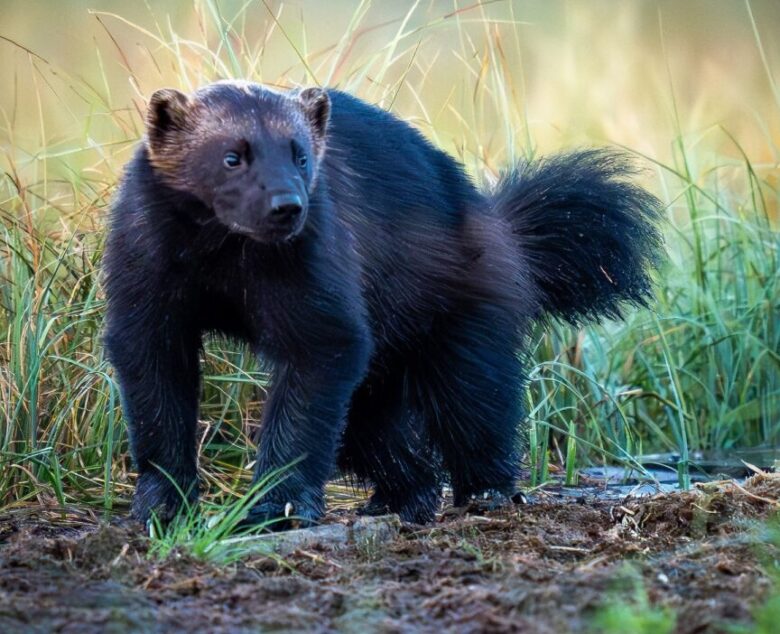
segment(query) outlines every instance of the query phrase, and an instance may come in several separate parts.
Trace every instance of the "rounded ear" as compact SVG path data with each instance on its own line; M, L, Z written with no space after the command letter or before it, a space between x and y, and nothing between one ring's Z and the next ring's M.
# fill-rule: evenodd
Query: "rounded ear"
M191 115L191 100L186 94L172 88L165 88L156 91L150 98L146 121L148 137L153 150L159 146L170 132L186 128L188 120Z
M305 114L312 128L315 138L320 148L324 148L324 141L330 116L331 101L327 93L324 89L317 87L311 87L303 90L297 95L302 105Z

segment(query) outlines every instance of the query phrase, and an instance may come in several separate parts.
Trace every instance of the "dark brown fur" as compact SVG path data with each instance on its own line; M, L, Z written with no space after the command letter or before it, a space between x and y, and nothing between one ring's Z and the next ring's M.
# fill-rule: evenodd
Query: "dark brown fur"
M197 494L195 431L199 377L198 351L203 334L216 331L248 342L273 368L273 386L264 407L255 476L286 468L286 477L250 514L250 522L280 517L292 503L296 515L313 522L323 513L323 487L337 464L375 488L367 512L395 511L411 522L431 520L443 480L451 482L457 504L484 493L502 501L513 492L522 448L525 339L532 324L550 314L576 321L618 314L621 302L643 303L650 289L647 273L659 252L658 201L626 180L631 167L616 153L593 149L518 166L492 195L477 191L460 166L398 118L338 91L316 89L281 94L251 83L213 83L189 96L170 90L158 91L150 103L148 139L129 166L113 212L105 259L108 306L106 343L120 383L139 478L133 513L144 521L154 512L170 518L180 503L177 486L194 499Z

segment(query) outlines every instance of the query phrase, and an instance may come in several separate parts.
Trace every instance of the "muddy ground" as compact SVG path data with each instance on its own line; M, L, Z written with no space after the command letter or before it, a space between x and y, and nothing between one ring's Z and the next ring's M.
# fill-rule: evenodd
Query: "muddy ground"
M611 501L537 494L530 504L478 516L446 512L433 527L403 527L391 541L357 543L344 548L312 544L285 557L284 563L259 554L227 567L205 564L180 553L160 562L147 557L148 541L134 527L100 524L84 513L22 509L0 516L0 632L252 632L261 631L540 632L597 631L593 618L611 604L634 601L643 592L652 607L666 606L678 614L676 632L721 632L736 624L750 624L753 609L763 601L772 589L763 564L778 553L756 532L762 521L776 514L780 495L780 475L756 476L743 485L721 483L688 493ZM329 521L349 523L354 515L331 516Z

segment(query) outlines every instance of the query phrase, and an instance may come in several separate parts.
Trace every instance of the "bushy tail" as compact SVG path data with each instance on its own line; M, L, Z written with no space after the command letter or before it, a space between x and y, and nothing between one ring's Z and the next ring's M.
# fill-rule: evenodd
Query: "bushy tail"
M651 291L650 271L658 265L663 251L662 238L658 226L661 219L661 202L629 179L637 172L628 156L617 151L602 149L587 149L525 163L503 178L493 196L494 211L509 220L539 293L540 317L551 315L576 324L604 317L620 317L622 303L645 305Z

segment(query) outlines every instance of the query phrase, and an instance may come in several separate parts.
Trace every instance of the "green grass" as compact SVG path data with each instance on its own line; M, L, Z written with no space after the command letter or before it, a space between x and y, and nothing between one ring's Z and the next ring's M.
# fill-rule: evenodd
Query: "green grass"
M677 618L674 612L669 608L651 605L641 577L634 571L629 568L623 575L620 580L621 585L629 583L633 595L630 600L620 598L616 591L613 600L605 607L598 611L592 619L590 632L604 634L669 634L675 630Z
M574 433L585 447L598 448L607 459L626 461L637 454L664 451L679 452L684 467L690 451L777 444L780 439L780 316L778 261L780 237L772 226L760 198L745 191L740 201L738 192L719 188L717 166L701 177L682 177L672 166L661 166L692 192L682 213L672 217L666 233L671 260L658 277L657 303L651 311L633 311L624 322L578 332L561 327L542 337L536 356L540 360L533 377L534 419L542 428L537 437L549 426L560 436ZM752 167L747 161L742 167L748 175ZM697 247L694 234L702 235Z
M101 75L87 82L76 68L60 68L53 62L30 55L29 98L39 112L39 130L16 129L13 112L0 112L4 143L0 196L0 508L36 502L90 504L109 512L126 508L134 483L116 385L99 341L103 306L99 267L105 216L121 167L142 132L140 100L116 102L112 68L126 67L120 80L151 88L174 82L185 89L221 77L240 76L282 84L331 82L387 107L414 104L413 120L429 138L453 151L482 185L493 181L501 164L539 153L524 106L522 47L512 6L497 21L483 5L472 5L419 22L416 5L390 25L394 35L377 39L363 18L368 2L359 3L347 29L325 50L309 51L308 24L287 21L279 11L265 41L248 37L247 8L227 14L216 1L196 5L199 40L180 33L159 14L151 31L109 15L94 16L112 37L95 48ZM546 480L554 462L575 482L577 468L594 463L632 464L640 453L675 450L682 456L680 478L686 484L691 451L777 444L780 439L780 236L775 225L780 194L765 165L754 165L725 129L684 132L675 108L668 135L672 160L638 155L648 168L643 181L666 203L669 262L658 276L657 297L649 310L627 311L625 321L577 330L558 326L536 337L530 389L530 461L535 485ZM246 349L216 340L206 346L200 438L207 503L219 506L243 493L249 485L252 444L268 379ZM431 110L428 87L435 78L435 65L421 63L418 48L445 32L455 41L465 89L448 94L441 113ZM138 77L129 60L137 39L161 76ZM279 75L267 75L268 50L282 47L290 59L290 68ZM189 524L190 538L206 526ZM443 112L458 126L443 126ZM729 144L728 154L711 150Z
M777 555L780 551L780 519L777 515L756 530L756 549L764 571L770 583L770 587L763 600L752 609L754 623L750 625L736 625L729 630L737 634L771 634L777 630L778 619L780 619L780 560Z
M240 524L247 512L285 476L282 471L268 475L252 485L248 492L225 504L209 502L196 506L189 505L186 501L186 496L182 493L183 506L175 518L165 526L154 516L147 527L150 539L148 554L150 558L165 560L174 552L183 552L195 558L221 565L227 565L242 559L251 554L260 554L275 557L272 547L259 544L256 536L272 527L276 519L244 528Z

